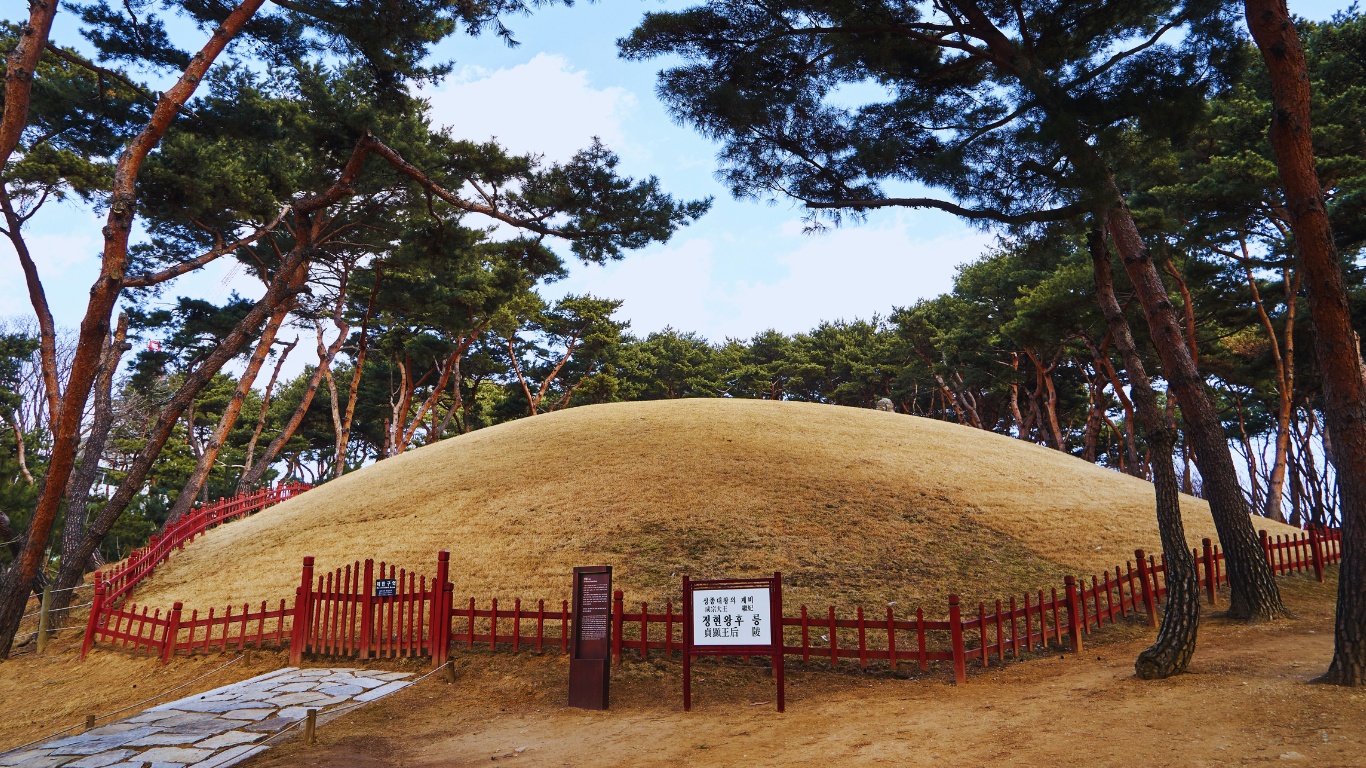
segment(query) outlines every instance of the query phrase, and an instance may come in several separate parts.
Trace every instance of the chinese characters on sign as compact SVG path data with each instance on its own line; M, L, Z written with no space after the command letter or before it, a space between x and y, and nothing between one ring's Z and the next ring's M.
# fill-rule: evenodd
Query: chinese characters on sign
M782 713L785 707L784 652L782 621L782 581L780 572L775 572L772 578L752 578L693 580L688 575L683 576L684 626L683 670L683 699L685 712L691 709L692 679L691 670L694 656L722 657L732 655L770 657L777 690L777 710Z
M764 588L700 590L695 593L693 604L693 637L695 645L703 646L726 645L771 645L770 589Z

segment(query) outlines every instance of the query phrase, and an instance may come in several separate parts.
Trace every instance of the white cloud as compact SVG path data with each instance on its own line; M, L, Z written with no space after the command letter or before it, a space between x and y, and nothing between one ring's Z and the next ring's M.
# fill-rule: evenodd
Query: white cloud
M468 68L447 79L442 86L426 89L422 95L431 100L431 113L434 124L451 127L456 137L479 141L496 138L502 145L515 152L544 154L549 161L563 161L588 145L595 135L618 152L626 144L621 120L637 104L634 95L620 87L593 88L586 71L574 69L562 56L540 53L526 63L490 72L480 68Z
M753 260L775 265L773 279L738 279L720 274L717 263L721 251L745 259L743 245L699 236L641 254L628 255L624 261L603 267L571 265L571 277L548 288L546 294L587 293L625 300L619 316L630 320L637 336L668 327L699 332L716 342L726 337L746 338L771 327L789 334L809 330L823 320L866 318L950 290L956 267L981 255L992 244L992 236L968 230L928 237L918 233L928 227L923 214L907 213L892 216L880 225L849 227L815 235L804 235L783 223L771 236L767 253L750 255Z
M777 263L786 268L788 274L772 282L739 282L730 290L728 313L717 319L730 335L747 335L771 327L790 333L810 329L823 320L865 318L951 290L955 267L980 255L991 242L990 236L970 231L927 239L916 234L916 215L901 215L888 225L844 228L824 234L806 235L790 250L778 256Z
M78 325L85 309L89 286L98 274L103 243L99 230L99 220L90 213L74 205L55 204L40 212L26 232L25 241L44 286L44 292L57 325L71 327ZM9 238L0 238L0 259L4 260L0 273L0 316L33 314L24 276Z

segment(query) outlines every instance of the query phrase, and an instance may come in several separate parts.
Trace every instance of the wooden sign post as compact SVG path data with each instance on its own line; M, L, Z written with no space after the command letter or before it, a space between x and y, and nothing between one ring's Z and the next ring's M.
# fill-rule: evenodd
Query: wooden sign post
M609 704L610 664L610 615L612 588L610 566L574 567L573 603L569 687L569 706L594 710L606 710Z
M754 655L770 655L777 688L777 712L785 710L784 653L782 612L781 573L775 572L772 578L742 579L692 580L687 576L683 577L684 624L683 679L684 710L691 710L691 661L693 656Z

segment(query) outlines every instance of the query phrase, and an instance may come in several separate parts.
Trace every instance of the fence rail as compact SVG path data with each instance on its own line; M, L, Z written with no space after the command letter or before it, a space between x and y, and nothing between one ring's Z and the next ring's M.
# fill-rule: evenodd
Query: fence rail
M525 608L519 598L501 606L495 597L482 607L473 596L456 608L449 576L449 553L442 551L432 577L368 559L315 574L313 557L306 557L292 609L281 599L277 609L243 607L201 617L195 610L186 621L180 602L168 612L115 604L130 587L115 588L113 579L98 582L82 657L94 641L159 654L165 664L175 652L195 653L250 646L290 648L291 663L299 663L305 655L359 658L430 657L434 666L445 662L453 648L499 652L567 652L572 625L567 600ZM841 616L833 605L818 613L801 604L795 616L782 616L783 652L806 663L885 665L894 671L904 664L927 670L932 662L952 662L956 683L965 683L969 661L985 667L1053 646L1080 652L1089 633L1130 616L1144 616L1151 627L1158 623L1158 606L1167 598L1166 559L1135 550L1135 559L1088 579L1067 575L1060 586L968 607L956 595L947 596L947 619L927 619L923 607L901 616L891 604L869 612L862 605ZM652 613L648 601L628 611L623 591L615 591L610 612L611 648L617 663L627 654L645 658L656 651L669 658L682 650L683 617L671 600ZM1276 576L1309 572L1322 582L1325 567L1341 561L1341 531L1311 528L1295 535L1261 536L1263 551ZM302 486L275 490L255 507L235 499L217 509L206 508L174 530L180 543L210 527L304 490ZM1221 588L1228 584L1223 551L1207 538L1193 551L1199 585L1210 605L1217 605ZM178 545L170 532L112 574L135 584ZM391 589L376 590L376 580L391 580Z
M225 644L232 608L228 606L215 621L213 608L201 623L195 610L189 624L179 624L179 602L163 618L159 608L146 620L126 615L137 606L124 607L128 594L174 552L212 528L241 518L307 491L311 486L297 482L238 495L196 508L152 537L146 546L133 550L125 560L109 569L95 572L95 592L81 653L82 660L93 643L102 638L124 642L133 641L135 649L157 649L169 661L170 652L162 652L165 648L193 650L195 634L199 627L206 627L205 639L212 635L214 626L222 625ZM252 614L245 604L238 617L240 641L245 643L251 616L260 624L269 616L276 618L278 634L283 616L267 610L263 602L259 614ZM190 633L186 642L180 643L179 632L183 628ZM136 621L138 636L127 636ZM124 619L128 619L128 628L122 628ZM259 636L256 641L259 647L262 641ZM152 636L159 629L160 636Z

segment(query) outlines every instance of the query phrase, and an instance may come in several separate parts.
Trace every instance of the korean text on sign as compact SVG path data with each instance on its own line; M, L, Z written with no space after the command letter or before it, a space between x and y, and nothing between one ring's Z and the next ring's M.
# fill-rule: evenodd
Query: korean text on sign
M765 588L698 590L694 593L692 609L693 643L698 646L735 645L740 646L770 645L772 641L769 590Z

